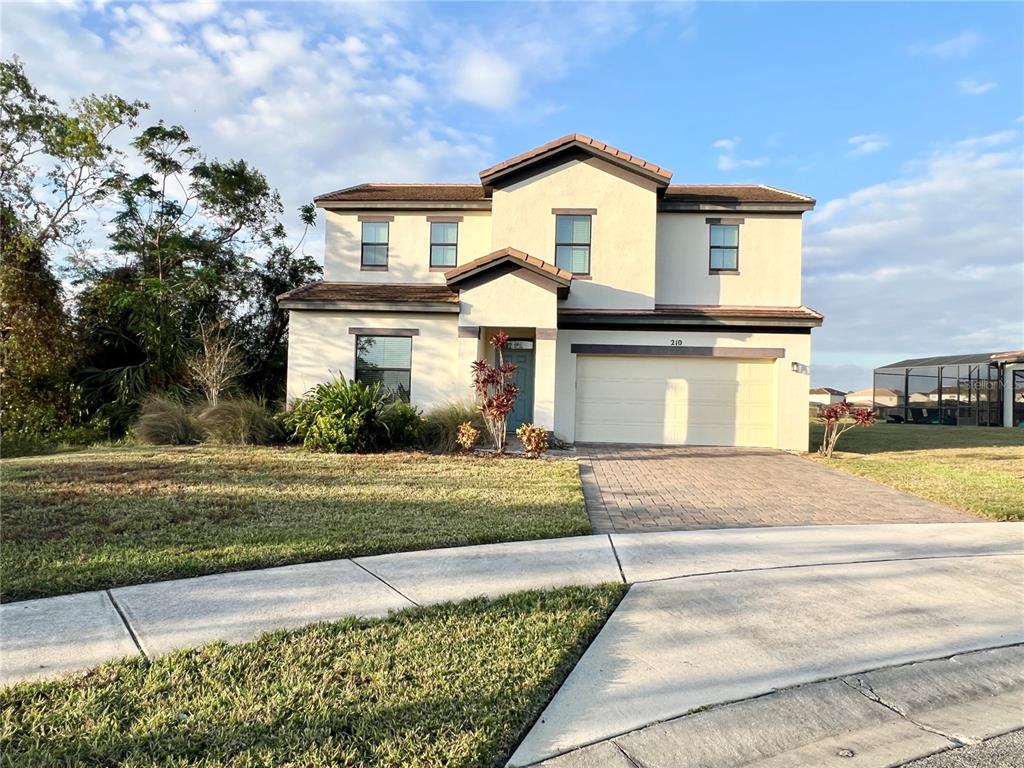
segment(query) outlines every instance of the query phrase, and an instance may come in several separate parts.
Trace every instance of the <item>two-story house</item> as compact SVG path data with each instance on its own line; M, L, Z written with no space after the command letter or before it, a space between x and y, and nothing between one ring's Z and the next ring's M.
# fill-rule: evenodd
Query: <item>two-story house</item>
M811 328L821 325L823 316L801 304L801 216L815 205L813 198L761 185L673 185L670 171L588 137L573 133L481 171L479 184L363 184L318 196L314 202L326 212L324 280L281 295L279 304L290 311L288 395L292 400L336 372L365 381L377 381L421 408L471 397L471 362L493 354L488 340L500 329L512 337L506 357L516 363L521 396L509 427L530 420L566 441L680 445L764 446L806 451Z

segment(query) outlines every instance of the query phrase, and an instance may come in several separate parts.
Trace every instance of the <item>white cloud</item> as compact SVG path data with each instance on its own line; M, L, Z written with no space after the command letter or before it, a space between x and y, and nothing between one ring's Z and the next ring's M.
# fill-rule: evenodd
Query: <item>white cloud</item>
M816 378L816 382L836 386L862 386L871 367L902 358L947 353L995 351L1022 347L1024 331L1021 297L1024 286L1024 225L1019 214L1024 206L1024 162L1019 131L1009 130L956 142L921 159L909 175L867 187L826 203L808 216L805 231L805 302L826 314L825 324L815 335L815 358L836 367L852 359L863 361L859 379L829 382Z
M957 86L961 93L972 95L982 95L989 92L997 87L997 83L989 81L982 82L967 78L969 79L962 79L957 82Z
M848 142L851 146L850 154L861 156L875 153L888 146L889 142L880 134L874 133L872 134L857 135L849 138Z
M517 65L511 60L495 52L479 50L469 50L456 62L453 80L454 94L462 100L482 106L494 109L506 108L518 102L522 94L521 75Z
M745 159L738 157L737 150L741 140L738 136L733 138L725 138L716 140L711 146L721 151L717 159L717 166L719 170L726 172L748 167L756 167L764 165L768 162L768 157Z
M962 58L968 56L983 42L983 38L973 30L966 30L951 38L936 42L918 42L910 47L909 52L913 55L926 55L941 58Z

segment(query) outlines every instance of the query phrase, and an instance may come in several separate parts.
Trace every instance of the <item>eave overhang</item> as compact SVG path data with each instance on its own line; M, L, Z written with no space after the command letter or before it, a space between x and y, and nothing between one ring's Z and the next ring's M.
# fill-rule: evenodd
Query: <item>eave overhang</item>
M529 272L549 283L558 291L560 299L567 295L572 279L572 273L554 266L540 259L513 248L507 247L481 257L444 273L448 286L455 286L467 281L476 283L488 278L521 269Z

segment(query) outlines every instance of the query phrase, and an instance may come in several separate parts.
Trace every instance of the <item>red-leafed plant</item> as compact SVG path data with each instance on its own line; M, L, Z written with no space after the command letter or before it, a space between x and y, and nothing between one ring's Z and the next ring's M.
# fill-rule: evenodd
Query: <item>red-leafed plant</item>
M840 436L849 430L859 427L870 427L875 421L877 417L873 410L866 408L854 408L845 402L828 406L820 411L818 419L824 426L823 440L818 452L825 457L831 457Z
M494 347L497 365L492 365L483 359L475 361L472 366L473 376L473 384L479 409L498 453L504 453L506 442L507 420L515 405L519 391L512 378L517 366L504 361L503 352L507 345L509 337L504 331L500 331L491 338L490 344Z

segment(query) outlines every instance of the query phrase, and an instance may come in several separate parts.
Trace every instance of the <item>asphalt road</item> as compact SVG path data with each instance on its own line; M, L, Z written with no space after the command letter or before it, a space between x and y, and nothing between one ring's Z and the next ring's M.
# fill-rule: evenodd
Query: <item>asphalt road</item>
M902 768L1021 768L1024 764L1024 730L1019 730L973 745L955 749L905 764Z

